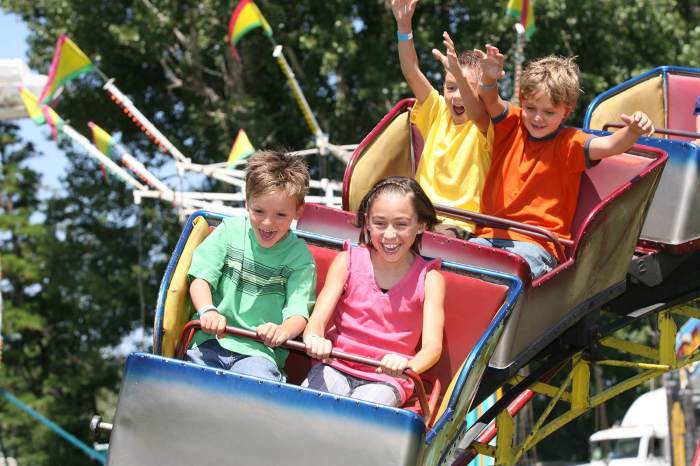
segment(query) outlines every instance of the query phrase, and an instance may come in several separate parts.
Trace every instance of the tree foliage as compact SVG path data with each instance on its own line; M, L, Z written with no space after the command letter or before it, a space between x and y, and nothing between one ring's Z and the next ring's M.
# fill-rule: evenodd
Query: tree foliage
M20 145L11 126L3 125L0 146L3 155L2 198L11 200L0 213L6 315L4 333L9 337L1 370L2 384L86 441L87 419L96 409L98 389L117 390L120 360L103 350L119 343L126 334L140 324L142 307L152 316L158 282L178 228L168 205L132 206L130 193L115 181L103 182L92 162L66 145L71 160L60 197L42 201L35 196L39 176L23 167L23 160L32 155L31 145ZM198 163L224 161L238 128L245 128L256 147L278 146L301 149L314 143L274 61L270 41L257 30L247 34L238 46L243 62L232 60L225 38L234 0L0 0L0 7L23 17L30 29L30 66L47 73L57 36L65 32L184 153ZM411 96L398 66L394 20L384 0L284 1L256 0L286 54L323 129L338 144L358 142L399 99ZM578 56L584 93L570 123L579 125L586 105L598 93L653 66L667 65L700 66L700 6L692 0L618 2L610 0L536 0L536 31L524 49L528 58L552 53ZM414 19L414 35L422 67L439 89L442 70L431 54L432 47L442 47L441 31L448 30L462 50L494 43L508 55L514 45L513 19L504 16L505 2L422 0ZM152 168L168 160L105 95L97 73L70 83L55 109L80 131L90 119L117 135L131 152ZM28 464L88 464L89 460L4 404L0 413L0 434L13 452ZM344 167L333 161L331 168L338 177ZM145 251L139 256L139 237Z

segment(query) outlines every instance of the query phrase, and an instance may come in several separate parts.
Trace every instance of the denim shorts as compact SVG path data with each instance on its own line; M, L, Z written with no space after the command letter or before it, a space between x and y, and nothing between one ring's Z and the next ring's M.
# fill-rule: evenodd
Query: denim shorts
M233 352L222 347L219 343L216 338L212 338L195 347L189 349L186 353L186 360L201 365L226 370L240 374L247 375L278 382L283 382L285 379L278 367L272 360L262 356L249 356Z
M531 271L531 275L533 280L550 271L557 265L556 259L540 245L525 241L516 241L508 239L475 237L468 240L471 242L485 246L493 247L506 250L522 257L529 265Z

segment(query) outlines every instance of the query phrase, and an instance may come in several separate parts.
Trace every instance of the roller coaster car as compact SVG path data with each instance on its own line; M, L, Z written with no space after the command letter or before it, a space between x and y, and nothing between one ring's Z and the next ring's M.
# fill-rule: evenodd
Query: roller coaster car
M162 281L154 329L154 355L135 353L128 357L110 440L109 465L181 465L230 463L256 465L284 464L295 465L322 464L403 465L434 464L455 440L455 433L464 428L463 421L487 363L522 287L516 276L443 260L442 271L446 281L446 317L443 354L440 360L424 377L433 385L431 401L401 408L392 408L302 388L297 385L308 371L310 361L304 353L291 353L287 363L288 383L276 383L192 364L175 358L183 330L193 313L188 293L187 273L193 250L220 221L221 216L200 212L188 220ZM324 217L315 206L308 206L296 232L306 242L315 260L318 274L318 291L322 287L327 269L342 243L339 239L303 231L302 225L328 225L328 229L337 228L338 217ZM440 241L429 232L427 241Z
M609 123L618 119L620 114L641 110L649 115L657 129L655 136L641 138L640 143L666 151L669 157L641 233L640 249L630 270L634 282L629 285L635 290L612 303L610 309L619 313L625 313L645 307L656 310L675 301L684 302L700 295L700 281L697 274L700 269L700 218L696 213L700 208L700 186L697 181L700 170L700 149L694 141L698 138L693 106L700 93L700 69L664 66L649 71L618 85L596 97L588 107L583 127L605 135L608 128L617 126Z
M445 257L437 247L444 242L450 244L450 260L466 264L473 264L519 276L525 287L491 358L487 375L482 383L482 396L490 393L589 312L596 309L624 291L627 271L648 209L667 157L660 149L635 145L629 152L607 158L583 173L577 208L572 227L572 241L549 234L555 245L564 249L567 259L546 275L531 282L528 268L522 259L506 252L455 239L441 238L425 244L424 254ZM364 192L378 180L389 175L414 175L423 145L422 136L410 122L411 99L398 103L358 147L346 169L343 192L343 209L351 211L355 210ZM496 225L500 228L519 228L521 232L543 235L542 229L471 212L461 212L460 218L478 223ZM437 207L440 212L454 217L454 210ZM329 233L343 237L339 231Z
M183 362L174 357L185 324L192 316L186 274L193 250L222 218L205 212L189 219L162 280L154 329L154 355L135 353L128 357L110 441L109 465L149 465L164 462L175 465L207 464L224 461L246 464L341 464L386 465L441 464L451 457L466 428L464 418L481 391L499 385L587 312L624 290L626 270L666 156L660 151L637 146L629 153L609 158L585 173L571 241L552 237L566 252L568 259L550 273L532 282L526 262L511 253L429 233L424 236L422 255L443 258L442 272L446 279L444 352L438 364L425 374L439 391L428 408L391 408L297 387L310 361L301 353L289 357L287 367L290 383L275 383ZM389 113L360 145L347 169L343 196L345 211L308 204L295 232L306 241L317 265L319 290L323 283L328 266L344 240L358 238L352 213L360 197L377 179L392 174L412 175L422 146L419 134L410 126L408 112L411 101L403 101ZM497 223L501 221L471 213L459 213L472 221ZM548 235L527 225L508 226Z

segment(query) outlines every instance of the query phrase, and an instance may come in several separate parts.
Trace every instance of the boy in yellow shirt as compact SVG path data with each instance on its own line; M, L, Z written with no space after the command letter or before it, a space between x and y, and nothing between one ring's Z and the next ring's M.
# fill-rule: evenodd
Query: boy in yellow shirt
M449 35L444 33L447 56L433 48L433 54L445 66L445 78L442 97L434 88L420 69L413 41L412 19L418 0L391 0L391 8L396 20L399 55L402 72L416 99L411 115L411 121L418 129L424 140L424 146L415 177L430 199L435 203L463 210L479 212L481 194L490 164L493 132L489 116L479 99L477 87L480 79L480 67L479 58L474 51L465 52L457 58ZM443 218L443 223L435 227L436 231L465 239L474 229L473 224Z

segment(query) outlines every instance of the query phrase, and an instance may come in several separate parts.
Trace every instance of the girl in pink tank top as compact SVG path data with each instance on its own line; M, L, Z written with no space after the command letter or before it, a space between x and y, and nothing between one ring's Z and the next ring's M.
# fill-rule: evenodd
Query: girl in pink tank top
M363 198L357 213L357 223L361 230L359 246L352 246L348 240L329 268L325 283L304 332L304 340L309 356L318 359L302 386L369 401L398 406L411 396L414 384L401 374L407 367L418 373L424 372L437 362L442 352L444 281L439 272L439 260L426 261L419 254L421 235L437 223L434 207L416 181L406 177L389 177L377 183ZM378 369L357 363L327 359L332 348L382 361Z

